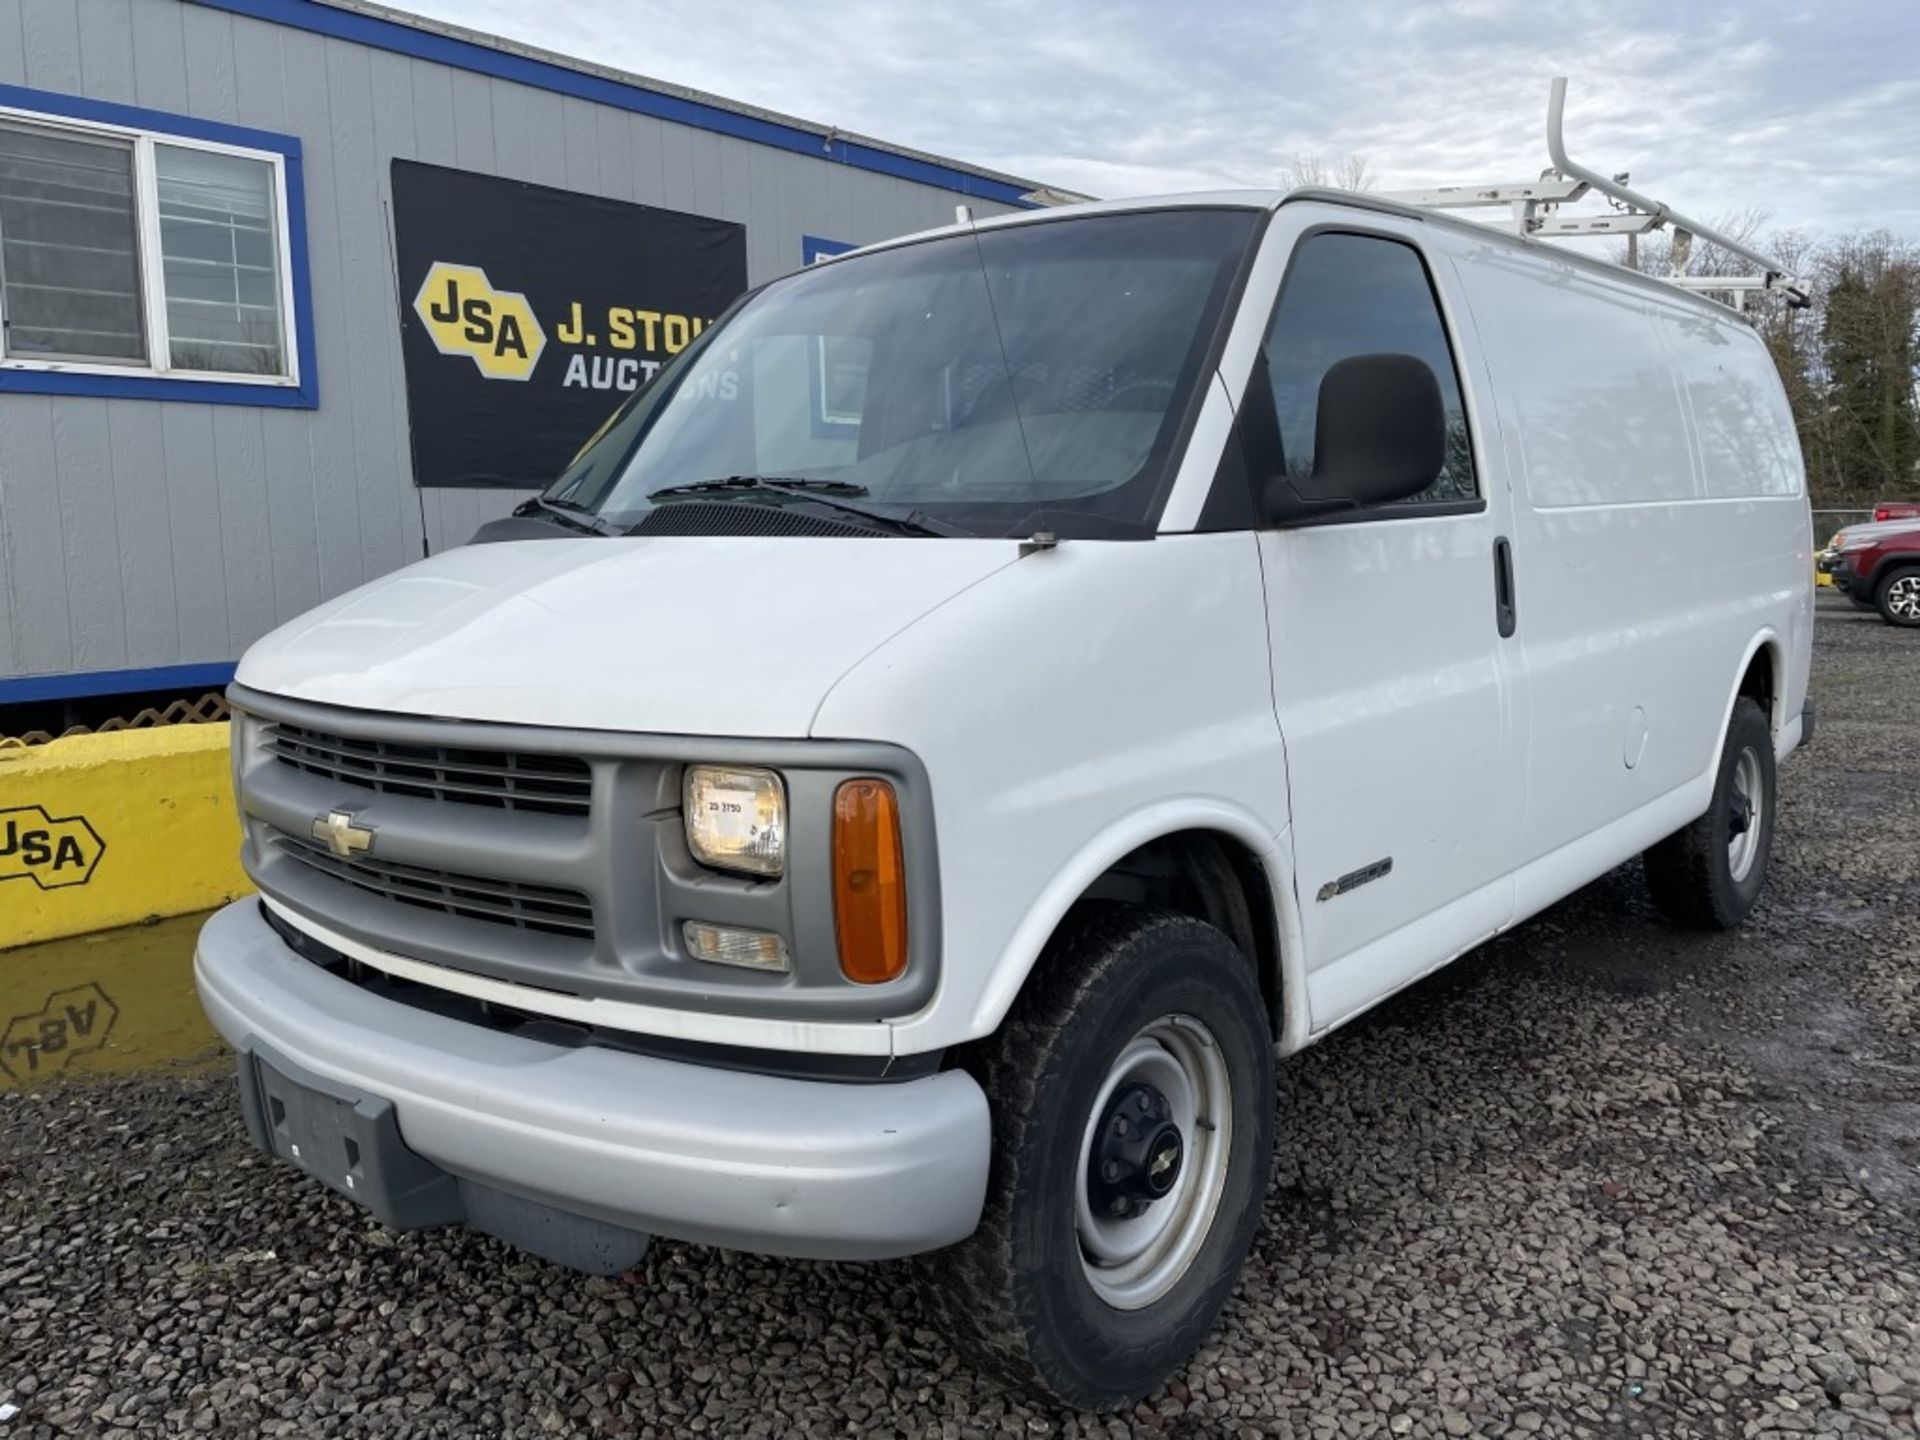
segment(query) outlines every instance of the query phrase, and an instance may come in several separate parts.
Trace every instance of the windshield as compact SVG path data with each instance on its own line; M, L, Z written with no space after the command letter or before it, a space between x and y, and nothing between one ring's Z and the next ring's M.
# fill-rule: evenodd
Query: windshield
M869 511L925 516L947 534L1113 533L1092 523L1101 518L1143 529L1155 518L1186 409L1236 273L1255 231L1257 211L1199 209L1068 219L944 237L802 271L750 296L612 417L547 493L546 500L624 529L644 520L664 490L732 478L735 487L701 496L750 503L815 504L801 490L855 497ZM743 476L790 484L785 492L741 485Z

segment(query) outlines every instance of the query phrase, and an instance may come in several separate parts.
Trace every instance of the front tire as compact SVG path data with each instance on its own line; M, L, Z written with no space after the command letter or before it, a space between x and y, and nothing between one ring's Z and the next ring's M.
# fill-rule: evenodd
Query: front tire
M1887 575L1876 588L1874 603L1880 614L1887 623L1904 628L1920 627L1920 567L1909 566Z
M1720 768L1708 811L1694 822L1646 851L1642 861L1653 902L1669 919L1692 928L1729 929L1739 924L1752 911L1764 886L1773 830L1776 778L1772 736L1766 717L1756 700L1744 696L1736 700L1722 752Z
M1109 1410L1135 1402L1178 1368L1208 1334L1232 1290L1257 1226L1269 1176L1274 1095L1272 1040L1252 962L1216 928L1188 917L1130 906L1086 905L1064 927L1007 1020L971 1060L993 1110L993 1154L986 1208L975 1236L923 1264L929 1299L949 1335L975 1366L1027 1391L1088 1410Z

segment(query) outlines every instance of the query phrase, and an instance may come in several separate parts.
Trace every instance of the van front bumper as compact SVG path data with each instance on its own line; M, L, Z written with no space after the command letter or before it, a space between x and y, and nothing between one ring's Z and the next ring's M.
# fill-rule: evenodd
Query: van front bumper
M936 1249L971 1235L982 1211L988 1169L989 1121L985 1096L973 1078L956 1070L893 1083L836 1083L745 1073L589 1046L568 1047L481 1027L375 995L290 951L249 898L221 910L202 931L194 962L202 1006L240 1058L254 1141L276 1154L261 1132L267 1075L297 1079L300 1093L338 1099L343 1115L396 1126L402 1169L417 1159L487 1203L468 1206L476 1225L505 1205L536 1215L770 1254L835 1259L890 1258ZM302 1154L297 1161L340 1189L341 1181ZM462 1217L422 1213L421 1224Z

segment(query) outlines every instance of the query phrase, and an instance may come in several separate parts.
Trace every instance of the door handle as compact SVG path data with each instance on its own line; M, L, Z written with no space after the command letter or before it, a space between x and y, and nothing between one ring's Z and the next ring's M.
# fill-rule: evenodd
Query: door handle
M1494 576L1497 628L1501 639L1514 636L1517 624L1516 602L1510 543L1507 537L1499 536L1493 543Z

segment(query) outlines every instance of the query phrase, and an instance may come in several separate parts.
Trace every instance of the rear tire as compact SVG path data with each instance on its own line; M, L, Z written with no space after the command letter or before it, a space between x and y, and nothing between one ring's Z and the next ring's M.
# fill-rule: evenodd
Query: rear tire
M1904 628L1920 627L1920 567L1908 566L1887 574L1876 587L1874 603L1881 616L1887 623Z
M1775 814L1775 764L1771 732L1764 712L1755 700L1742 696L1734 705L1709 810L1691 824L1647 850L1643 858L1648 887L1658 909L1676 923L1701 929L1729 929L1743 921L1757 902L1765 881Z
M966 1242L922 1261L923 1288L940 1325L974 1366L1030 1393L1086 1410L1110 1410L1135 1402L1178 1368L1210 1331L1233 1288L1257 1227L1268 1182L1274 1101L1272 1040L1253 964L1218 929L1185 916L1124 905L1083 906L1056 939L1007 1020L968 1065L987 1090L993 1121L992 1169L981 1227Z

